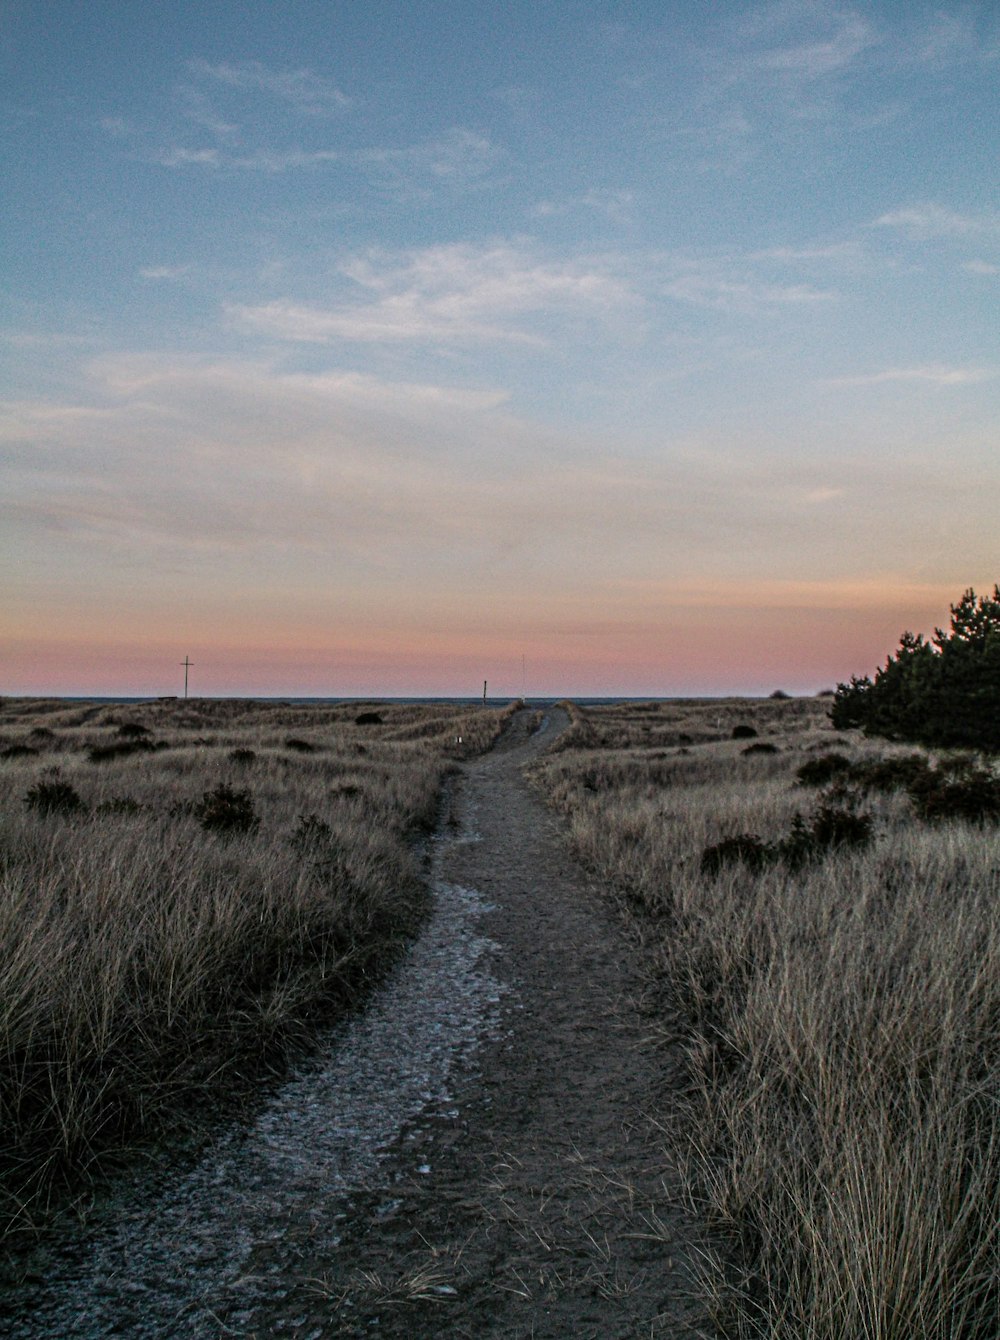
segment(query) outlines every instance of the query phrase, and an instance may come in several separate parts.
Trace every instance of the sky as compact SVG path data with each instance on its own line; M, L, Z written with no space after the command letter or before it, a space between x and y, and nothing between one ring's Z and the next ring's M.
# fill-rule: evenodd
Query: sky
M905 628L930 633L969 585L984 594L1000 579L1000 198L1000 7L979 3L502 0L278 0L252 5L223 0L1 0L0 5L0 250L0 694L182 693L186 655L192 694L378 696L494 694L655 696L818 692L884 661Z

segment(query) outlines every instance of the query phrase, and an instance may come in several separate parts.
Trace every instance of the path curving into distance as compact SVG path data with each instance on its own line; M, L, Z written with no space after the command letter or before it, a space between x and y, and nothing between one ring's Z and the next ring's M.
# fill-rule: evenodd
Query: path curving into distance
M252 1127L225 1131L193 1167L139 1172L85 1231L67 1231L53 1244L34 1281L4 1301L0 1330L12 1340L237 1336L315 1340L338 1336L614 1339L661 1335L681 1340L699 1333L692 1289L693 1228L666 1173L651 1112L670 1059L644 1045L643 1020L632 1005L633 957L617 923L571 858L561 825L531 792L521 771L568 723L562 709L551 709L533 735L534 714L519 713L493 753L464 764L447 800L430 861L435 907L414 945L360 1013L332 1030L319 1056L274 1093Z

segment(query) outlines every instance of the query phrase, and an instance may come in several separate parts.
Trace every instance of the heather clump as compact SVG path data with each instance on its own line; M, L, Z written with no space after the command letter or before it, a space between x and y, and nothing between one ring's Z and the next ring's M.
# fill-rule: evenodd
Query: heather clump
M253 832L259 825L260 819L254 808L252 796L248 790L238 791L226 783L221 783L211 791L206 791L200 801L196 802L191 809L192 816L208 831L225 834Z
M819 806L807 820L796 812L786 835L766 843L756 834L744 833L731 836L705 848L700 859L700 870L707 875L717 874L727 866L736 862L757 873L772 863L783 862L792 870L831 851L845 847L862 847L870 843L873 833L873 817L867 813L859 813L853 808L826 803Z
M86 809L86 805L73 785L64 779L55 777L39 781L29 788L24 798L25 807L42 815L67 815L76 814Z
M816 758L808 760L798 768L796 775L798 780L802 785L815 786L824 786L835 779L851 773L851 762L845 755L835 752L828 752Z

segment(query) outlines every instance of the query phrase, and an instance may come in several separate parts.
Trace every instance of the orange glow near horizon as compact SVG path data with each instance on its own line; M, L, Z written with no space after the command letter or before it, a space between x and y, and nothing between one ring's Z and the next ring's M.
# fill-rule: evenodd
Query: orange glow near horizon
M648 592L626 592L616 605L592 605L589 620L573 600L562 616L548 616L543 602L524 602L517 625L507 609L490 630L481 619L474 630L453 629L433 610L423 628L416 612L402 625L304 634L296 619L276 620L273 639L267 639L264 619L230 620L212 636L207 618L178 617L178 640L163 636L164 619L108 629L107 637L85 635L83 614L63 636L22 631L7 640L1 691L8 696L154 696L183 692L183 656L191 655L191 693L195 696L318 696L323 697L478 696L485 678L492 697L519 697L523 680L529 696L706 696L767 693L777 688L796 693L814 693L856 673L871 673L895 647L904 628L927 633L947 621L948 607L962 592L944 594L934 587L899 592L895 601L871 587L824 588L810 604L802 587L748 591L746 603L722 602L723 592L676 593L670 603L666 589L652 602Z

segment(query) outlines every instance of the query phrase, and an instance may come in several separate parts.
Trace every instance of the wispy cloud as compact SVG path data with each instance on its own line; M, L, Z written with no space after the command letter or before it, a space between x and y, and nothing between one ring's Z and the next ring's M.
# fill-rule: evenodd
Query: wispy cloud
M907 33L899 51L899 59L919 65L948 68L966 62L982 62L994 60L1000 55L995 26L992 33L985 31L981 34L976 14L972 7L956 6L952 12L942 9L916 15L912 29ZM988 22L990 15L985 13L981 17Z
M159 280L172 281L185 277L190 271L190 265L183 264L171 266L162 265L156 266L148 266L140 268L139 273L140 277L149 280Z
M885 213L874 220L874 227L899 230L918 240L1000 235L1000 213L978 214L963 214L934 202L928 202L909 206Z
M230 168L270 173L281 173L289 170L317 168L344 161L344 155L339 151L331 149L304 150L299 147L282 150L268 150L264 149L234 154L227 159L226 165Z
M976 259L964 262L962 268L970 273L982 276L995 276L1000 275L1000 265L979 259Z
M751 261L771 261L796 265L818 263L844 264L853 265L861 259L861 249L856 241L851 240L823 245L783 246L779 245L749 253L747 258Z
M810 305L837 301L837 292L802 283L784 284L770 283L754 277L730 278L713 272L709 269L681 275L665 284L664 293L670 298L697 306L733 313L748 313L770 308Z
M594 260L556 262L540 258L524 247L501 244L480 248L464 245L441 246L402 254L371 252L344 262L340 273L369 298L349 298L333 306L316 307L283 300L261 305L234 305L227 309L231 318L248 328L277 338L310 342L349 341L420 341L448 344L469 340L539 342L543 337L523 324L524 319L539 314L611 312L636 302L626 283L614 275L610 266Z
M998 376L998 369L979 367L950 367L945 365L935 364L915 367L886 369L875 373L845 376L826 379L824 384L834 386L869 386L900 382L920 382L943 386L959 386L979 383L994 379Z
M299 111L311 115L318 115L347 108L352 100L329 79L307 68L293 69L273 69L258 61L210 63L203 60L192 60L187 67L193 75L232 89L265 93L280 99Z
M636 202L636 193L628 189L594 189L559 200L545 200L538 203L532 211L534 217L543 218L560 216L579 211L589 211L603 216L614 222L622 222L631 216Z
M814 113L816 97L828 97L838 84L858 69L864 59L881 46L882 38L874 24L859 11L814 0L777 0L752 7L730 25L722 43L705 57L711 87L716 93L741 90L755 99L762 93L780 96L787 111Z
M269 364L116 356L91 365L99 406L25 402L4 406L0 429L9 479L2 509L18 509L39 532L57 530L74 552L103 554L106 539L121 540L152 579L160 551L243 555L254 550L271 566L276 544L297 555L294 571L308 584L321 551L335 567L323 567L324 591L338 563L352 564L352 582L379 574L402 578L409 605L438 596L459 603L491 582L506 591L513 576L534 573L542 554L553 589L593 599L604 582L641 581L654 571L670 571L670 585L734 576L730 539L743 534L758 578L794 570L804 579L822 576L845 544L883 544L858 517L853 502L873 490L894 497L897 552L921 553L927 542L913 520L987 511L982 488L956 478L943 461L906 460L905 471L880 459L855 458L845 485L841 463L833 480L828 460L780 461L746 448L711 451L692 443L649 454L633 451L621 435L572 449L550 431L513 416L496 389L387 381L339 369L316 375L281 373ZM826 548L813 545L818 507L832 527ZM813 567L803 572L803 546L816 549ZM604 600L603 617L615 618L615 600Z
M783 0L779 3L758 7L741 27L742 49L733 59L733 68L740 73L768 73L802 82L809 82L838 74L854 64L860 54L879 43L879 38L871 23L859 14L829 5L804 2L792 3Z
M420 191L429 186L464 185L483 179L500 165L504 156L501 150L486 137L462 127L453 127L442 136L408 146L396 147L374 147L357 151L351 155L351 162L369 176L387 183L395 189L403 192Z
M213 168L219 167L221 162L220 152L217 148L207 147L192 149L181 146L173 146L155 151L154 160L162 166L171 168L191 166Z
M460 189L484 183L505 158L503 152L485 137L456 126L441 136L411 145L347 150L326 145L308 148L295 144L272 148L264 144L253 146L234 138L227 143L193 148L181 145L156 148L151 155L161 166L176 168L196 167L275 174L297 170L317 169L337 165L368 179L371 183L405 199L424 197L442 188Z

